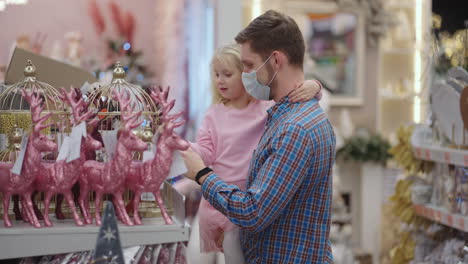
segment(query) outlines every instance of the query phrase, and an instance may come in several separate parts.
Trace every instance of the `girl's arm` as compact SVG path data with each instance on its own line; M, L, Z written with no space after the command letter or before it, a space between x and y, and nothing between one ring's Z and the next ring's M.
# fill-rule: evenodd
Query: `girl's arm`
M216 149L217 139L216 130L214 126L212 118L211 113L207 113L203 121L197 134L196 142L190 142L190 147L196 152L200 155L204 162L207 166L211 165L214 161L216 154Z
M296 85L296 89L294 90L290 93L289 97L292 102L303 102L308 101L314 98L318 100L320 100L322 96L322 86L320 82L316 80L307 80L302 83L300 83Z

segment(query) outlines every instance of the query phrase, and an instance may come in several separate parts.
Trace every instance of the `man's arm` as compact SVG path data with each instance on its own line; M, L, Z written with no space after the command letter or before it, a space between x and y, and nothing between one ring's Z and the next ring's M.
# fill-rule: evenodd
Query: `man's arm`
M282 134L273 140L274 153L271 154L262 166L250 188L244 192L234 185L229 185L217 177L215 173L209 175L202 178L202 186L203 196L217 209L224 214L235 224L253 232L258 232L264 229L278 217L294 195L296 191L300 186L303 179L309 172L313 150L312 143L308 136L306 131L297 125L293 124L287 124Z

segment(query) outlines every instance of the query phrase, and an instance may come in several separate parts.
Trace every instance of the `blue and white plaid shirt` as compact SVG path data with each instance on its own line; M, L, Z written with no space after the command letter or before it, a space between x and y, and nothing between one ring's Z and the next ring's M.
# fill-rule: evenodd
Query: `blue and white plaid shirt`
M246 191L242 191L236 186L227 184L214 174L207 177L202 187L203 195L207 201L224 214L235 224L240 226L241 242L247 263L333 263L329 235L331 216L332 170L335 154L335 137L332 127L316 99L302 103L291 103L286 96L269 110L265 133L262 137L251 161Z

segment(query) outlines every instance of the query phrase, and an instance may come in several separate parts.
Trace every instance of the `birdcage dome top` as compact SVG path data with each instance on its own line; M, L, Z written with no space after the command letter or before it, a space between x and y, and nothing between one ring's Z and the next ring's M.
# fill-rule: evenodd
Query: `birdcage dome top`
M134 111L142 111L143 115L157 116L159 114L157 106L148 93L140 86L129 83L125 80L126 73L120 62L117 62L113 71L113 78L110 84L98 87L98 88L90 92L88 99L90 103L90 108L97 108L98 112L105 108L106 112L99 112L103 115L120 115L120 107L117 101L113 101L113 96L117 93L123 94L129 96L131 104L134 106Z
M58 97L59 93L55 88L48 84L37 80L36 75L37 73L36 68L30 60L28 60L24 72L24 79L6 88L0 95L0 113L30 113L30 108L28 103L22 96L21 90L24 89L36 92L41 97L45 104L44 113L51 112L63 112L63 101Z

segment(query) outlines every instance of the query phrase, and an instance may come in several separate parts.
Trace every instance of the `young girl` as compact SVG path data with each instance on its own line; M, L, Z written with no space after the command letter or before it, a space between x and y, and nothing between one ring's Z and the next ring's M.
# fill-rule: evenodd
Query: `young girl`
M274 105L274 101L262 101L254 99L246 92L241 80L242 66L240 60L240 46L232 44L217 50L212 60L213 105L207 111L198 133L196 143L191 143L191 147L200 154L206 165L211 167L226 183L238 185L242 190L245 188L249 165L253 153L263 132L267 116L267 110ZM192 225L192 230L187 257L190 263L196 263L193 261L200 258L200 263L214 263L215 254L210 252L224 252L225 263L244 263L243 255L238 236L238 227L231 223L229 219L212 207L203 197L199 209L198 217ZM317 81L306 81L302 84L297 84L298 88L292 92L289 96L293 102L311 100L315 95L319 100L321 96L321 84ZM199 222L200 251L202 255L190 257L191 247L196 246L197 222Z

